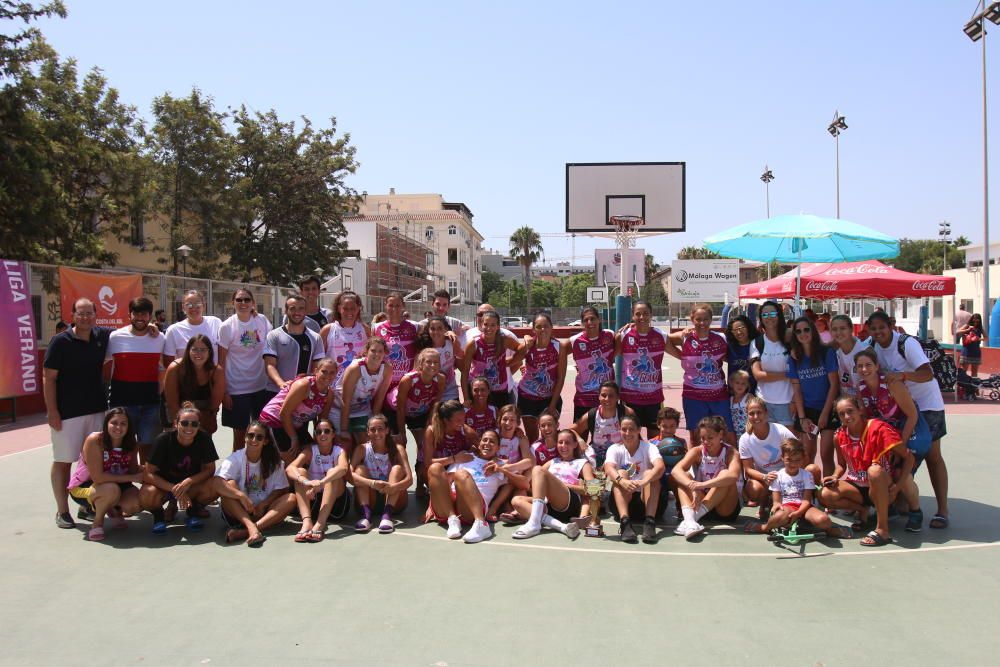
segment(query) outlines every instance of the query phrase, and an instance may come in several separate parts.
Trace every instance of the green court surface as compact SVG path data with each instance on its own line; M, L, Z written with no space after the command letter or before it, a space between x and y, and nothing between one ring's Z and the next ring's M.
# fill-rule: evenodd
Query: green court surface
M663 525L658 545L622 545L610 520L604 522L610 538L570 540L548 532L522 543L511 538L512 527L497 525L495 538L475 546L445 539L442 526L417 524L422 511L412 501L395 535L355 534L349 524L333 526L322 544L294 544L297 523L289 521L259 549L225 545L217 506L203 533L188 533L177 523L164 538L151 536L149 514L130 519L127 531L111 531L103 544L85 541L85 523L74 530L55 529L48 480L49 450L44 448L0 458L0 479L8 512L2 525L0 586L6 602L0 610L0 664L163 665L297 664L378 665L903 665L998 665L996 623L1000 605L1000 491L997 484L999 415L950 415L944 449L951 476L952 528L905 534L900 519L891 524L897 543L880 549L865 549L854 539L784 549L741 531L750 509L736 526L713 526L702 540L688 543ZM928 480L924 470L918 474L925 516L935 513ZM221 456L231 451L228 428L216 441Z

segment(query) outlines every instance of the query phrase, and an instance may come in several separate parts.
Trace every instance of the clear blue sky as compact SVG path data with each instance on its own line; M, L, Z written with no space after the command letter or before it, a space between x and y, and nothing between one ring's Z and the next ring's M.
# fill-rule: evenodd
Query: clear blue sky
M764 191L759 176L766 161L777 179L771 184L771 214L806 212L831 216L835 213L834 142L825 129L836 109L846 116L849 128L841 137L841 217L900 237L931 238L944 218L975 243L982 239L981 50L961 32L974 10L973 1L913 0L906 2L631 3L581 2L143 2L67 0L69 19L42 22L41 28L61 55L76 57L82 69L99 66L123 97L148 118L151 99L165 92L184 96L194 85L214 98L218 107L275 108L285 120L305 115L317 124L334 115L341 130L350 132L361 166L350 182L360 192L434 192L469 205L489 248L506 249L509 232L525 223L546 234L564 231L564 163L611 161L686 161L688 232L643 241L660 263L672 259L677 249L730 226L765 217ZM1000 153L1000 88L990 85L993 155ZM545 237L547 259L569 259L570 239ZM593 261L593 248L610 242L577 237L577 263ZM1000 74L1000 40L991 38L987 61L993 83ZM994 157L991 172L1000 180L1000 164Z

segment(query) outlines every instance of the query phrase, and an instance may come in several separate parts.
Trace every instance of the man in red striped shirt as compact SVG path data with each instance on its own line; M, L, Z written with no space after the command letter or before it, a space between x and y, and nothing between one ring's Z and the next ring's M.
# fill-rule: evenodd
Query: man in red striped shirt
M138 437L141 458L145 460L148 449L157 435L162 431L159 413L159 372L165 337L151 335L150 323L153 313L153 304L147 297L138 297L129 302L130 325L111 332L107 350L106 361L111 361L113 365L109 397L109 407L124 407L128 414L131 427Z

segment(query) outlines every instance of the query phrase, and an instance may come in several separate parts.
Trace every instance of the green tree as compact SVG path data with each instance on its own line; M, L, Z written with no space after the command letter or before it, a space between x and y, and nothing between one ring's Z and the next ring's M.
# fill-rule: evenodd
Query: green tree
M345 184L346 177L356 171L355 148L350 146L350 134L337 135L336 119L331 118L329 128L314 129L308 118L303 117L301 129L293 122L281 121L274 110L251 113L244 107L234 114L236 129L236 186L243 199L239 222L239 241L232 252L232 262L248 275L258 269L268 281L291 284L299 275L313 272L315 266L330 268L339 265L346 247L343 216L357 207L357 193Z
M522 266L525 285L527 289L526 296L526 303L529 311L532 307L532 294L531 267L542 258L543 251L540 234L529 226L521 226L510 236L510 256Z
M531 285L529 301L527 308L527 316L530 317L539 309L556 307L558 303L561 289L559 281L534 280Z
M24 67L24 51L21 62L4 69L14 73L0 90L0 227L0 252L5 256L52 263L114 264L117 258L103 243L107 237L126 237L131 193L135 187L139 160L137 146L143 130L134 108L121 103L117 93L96 68L79 79L74 60L60 60L54 52L37 45L18 47L41 54L32 67Z
M524 286L518 282L513 280L503 282L492 290L484 295L484 303L489 303L496 308L525 308L526 304L526 298Z
M770 263L770 275L772 279L786 272L785 266L776 261L771 261L773 262L761 264L756 270L756 275L758 282L768 280L768 267Z
M900 239L900 255L889 262L897 269L912 272L930 274L941 274L944 268L951 269L965 267L964 252L957 248L969 244L968 239L961 235L947 249L947 267L944 266L944 253L941 241L934 239Z
M702 247L690 246L685 246L677 254L677 259L717 259L722 257L719 253Z
M233 139L224 126L228 115L215 110L213 100L195 87L187 97L176 98L166 94L154 99L152 107L154 123L147 141L147 150L155 162L153 210L160 213L165 221L167 247L157 243L158 249L166 250L171 258L171 271L176 274L178 270L178 258L174 250L182 244L192 246L191 271L197 275L211 278L226 277L227 255L237 240L236 203L231 174L235 156Z
M490 270L484 269L481 275L481 292L484 303L490 303L495 306L489 299L488 295L504 286L503 278L500 274Z
M563 279L558 297L557 305L560 307L580 307L588 303L586 299L586 291L588 287L596 286L595 277L593 273L587 274L576 274Z
M17 79L33 64L55 54L45 41L40 31L34 26L10 34L5 30L0 33L0 79ZM67 14L64 4L59 0L43 3L37 8L28 2L5 0L0 3L0 21L15 21L28 25L41 18L49 18L53 16L65 18Z

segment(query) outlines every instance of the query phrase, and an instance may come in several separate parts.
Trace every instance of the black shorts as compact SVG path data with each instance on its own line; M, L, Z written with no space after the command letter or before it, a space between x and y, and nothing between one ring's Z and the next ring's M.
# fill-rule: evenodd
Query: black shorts
M291 440L282 426L277 428L272 427L270 429L279 451L283 452L288 451L291 447ZM313 442L313 438L308 429L308 423L296 429L300 448L304 448Z
M517 398L517 407L523 417L532 417L537 418L541 416L542 412L548 409L552 399L547 398L535 399L519 394ZM557 417L561 413L563 401L561 397L557 399L556 413Z
M232 404L232 409L222 408L222 417L221 422L223 426L236 429L245 429L251 421L257 420L267 402L265 390L256 392L231 396Z
M425 429L427 426L430 416L430 412L429 411L420 415L412 416L406 416L405 421L406 426L410 431Z
M632 520L640 520L644 519L646 513L645 504L642 498L642 491L632 493L627 509L628 515ZM613 494L610 494L608 500L611 512L616 521L621 520Z
M640 427L645 427L649 433L658 430L657 420L657 416L662 406L662 403L646 405L642 405L626 403L626 406L632 409L635 413L636 417L639 422Z
M740 514L742 508L740 503L738 500L734 509L729 514L723 515L721 514L715 509L710 510L703 518L711 521L728 522L735 520Z
M840 428L841 424L839 419L834 410L831 409L827 425L820 430L825 431L835 431ZM806 417L819 427L819 419L823 410L805 406ZM803 432L799 425L800 419L796 418L794 424L794 429Z
M859 491L861 495L863 500L863 504L868 505L873 505L870 496L870 491L869 487L860 485L852 481L844 479L843 480L855 488Z
M512 395L510 391L491 391L489 396L488 403L499 410L500 408L514 403Z
M569 501L567 507L561 510L555 510L550 502L548 506L548 515L561 522L566 523L581 515L582 505L582 501L579 495L570 489L569 494Z
M335 499L329 518L338 521L346 517L351 505L351 495L345 491ZM310 507L312 519L315 519L319 512L320 507L322 503L322 493L317 493L313 499Z

